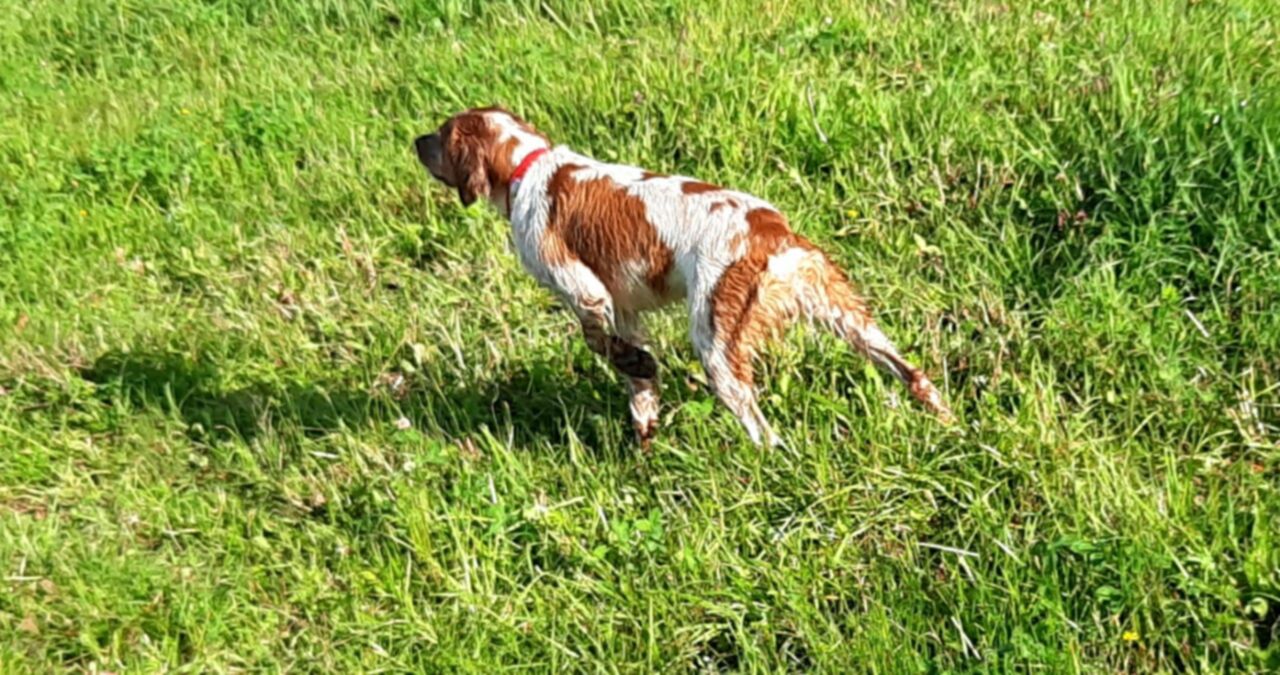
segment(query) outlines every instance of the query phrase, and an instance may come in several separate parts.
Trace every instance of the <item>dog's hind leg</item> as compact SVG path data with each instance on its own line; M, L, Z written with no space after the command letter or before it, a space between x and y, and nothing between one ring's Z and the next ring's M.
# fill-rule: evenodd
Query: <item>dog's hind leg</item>
M753 361L757 347L769 335L776 317L769 313L775 308L766 308L756 302L755 283L745 281L748 276L757 276L759 271L733 266L723 275L730 280L727 288L721 281L713 301L701 300L711 294L699 295L691 298L691 333L694 345L716 396L738 419L754 444L776 446L783 444L759 409L754 381ZM734 292L734 285L740 274L743 285L741 292Z
M783 248L768 256L747 256L725 269L714 290L712 307L703 318L694 317L695 344L718 396L742 422L754 442L778 443L756 404L752 362L765 342L780 336L799 315L826 326L885 371L905 384L913 397L947 424L954 419L936 387L922 371L903 358L872 318L861 297L857 295L841 271L828 261L825 255L801 239L801 244ZM699 344L698 327L706 326L706 338Z

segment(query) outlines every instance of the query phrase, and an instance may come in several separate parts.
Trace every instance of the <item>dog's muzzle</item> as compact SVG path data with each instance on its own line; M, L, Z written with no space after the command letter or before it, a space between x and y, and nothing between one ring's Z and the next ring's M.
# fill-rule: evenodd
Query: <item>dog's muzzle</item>
M441 169L443 150L440 135L433 133L417 137L414 142L416 152L420 162L436 178L447 183L447 181L442 175Z

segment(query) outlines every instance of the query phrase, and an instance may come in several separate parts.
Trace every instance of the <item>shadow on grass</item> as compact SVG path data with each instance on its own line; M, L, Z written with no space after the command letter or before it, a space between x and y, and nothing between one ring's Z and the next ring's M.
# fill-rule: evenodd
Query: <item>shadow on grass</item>
M560 445L575 435L589 451L601 449L614 434L629 428L623 391L603 373L567 371L564 361L530 360L478 380L462 381L430 373L410 381L398 395L375 383L356 389L348 383L319 381L307 383L263 379L249 384L229 385L217 362L164 351L107 352L79 374L96 385L102 403L127 402L131 407L158 409L182 419L192 439L208 443L239 439L248 442L268 432L297 433L318 438L341 430L392 429L401 415L420 422L425 433L439 433L456 440L488 430L519 446Z

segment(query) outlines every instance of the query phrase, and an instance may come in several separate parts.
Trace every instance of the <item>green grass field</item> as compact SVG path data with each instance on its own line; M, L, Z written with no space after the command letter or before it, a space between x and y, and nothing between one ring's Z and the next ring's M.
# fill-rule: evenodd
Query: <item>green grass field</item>
M1273 0L976 2L624 1L2 0L0 10L0 671L430 671L511 669L595 671L1266 671L1280 667L1280 8ZM458 109L492 102L513 108L560 142L597 157L728 184L771 200L844 266L871 298L888 333L941 384L962 423L945 429L831 338L800 330L777 348L763 369L765 411L791 447L757 450L707 391L678 307L650 321L664 380L663 432L647 457L632 445L623 383L582 344L574 320L517 267L501 219L481 205L466 210L417 166L410 141Z

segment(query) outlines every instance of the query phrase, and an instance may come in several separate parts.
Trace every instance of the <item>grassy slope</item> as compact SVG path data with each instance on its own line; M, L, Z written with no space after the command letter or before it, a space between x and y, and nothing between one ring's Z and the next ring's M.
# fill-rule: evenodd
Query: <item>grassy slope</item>
M58 667L412 669L487 663L594 670L1047 667L1053 670L1280 668L1280 311L1280 98L1273 2L922 3L732 2L451 2L4 0L0 9L0 560L0 671ZM408 141L458 107L504 101L560 140L596 156L733 184L775 201L869 291L890 333L944 383L964 428L947 432L911 406L891 406L900 393L827 338L791 338L770 363L765 408L793 449L763 453L746 445L731 416L709 402L676 309L653 321L665 373L664 432L652 456L638 457L629 443L621 384L576 338L571 319L517 269L498 219L480 208L464 211L415 166Z

